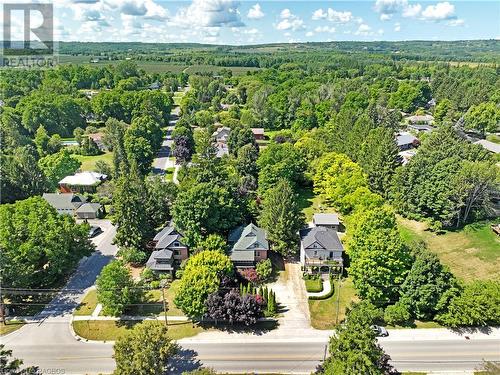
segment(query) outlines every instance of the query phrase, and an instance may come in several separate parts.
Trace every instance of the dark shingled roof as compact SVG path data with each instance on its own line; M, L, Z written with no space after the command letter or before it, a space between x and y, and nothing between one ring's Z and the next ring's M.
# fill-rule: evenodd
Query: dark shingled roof
M336 231L330 228L324 227L314 227L310 228L303 229L299 231L301 239L302 244L305 249L309 247L316 242L321 245L324 249L331 250L339 250L343 251L343 247L341 242Z

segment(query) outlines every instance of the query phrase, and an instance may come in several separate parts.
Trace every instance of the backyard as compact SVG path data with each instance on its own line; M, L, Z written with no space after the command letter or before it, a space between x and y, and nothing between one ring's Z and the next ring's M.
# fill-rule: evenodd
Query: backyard
M500 237L494 234L490 227L493 221L485 221L467 225L462 229L455 231L449 231L443 234L439 234L429 231L425 223L398 217L398 221L401 234L406 241L423 240L428 248L439 256L443 263L447 265L456 276L466 281L493 279L499 280L500 276Z
M82 164L80 168L83 171L94 171L96 162L99 160L102 160L106 162L111 166L112 164L113 156L112 152L106 152L106 153L99 155L91 156L87 156L75 154L73 156L81 162Z

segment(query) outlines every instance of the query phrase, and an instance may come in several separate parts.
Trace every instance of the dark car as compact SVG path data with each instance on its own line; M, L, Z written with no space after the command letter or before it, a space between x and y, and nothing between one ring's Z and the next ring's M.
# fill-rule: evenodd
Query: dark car
M389 335L387 329L383 327L375 325L373 325L370 327L375 334L379 337L386 337Z
M88 233L89 238L92 238L96 236L101 233L102 233L102 229L98 226L91 226L89 230L89 235Z

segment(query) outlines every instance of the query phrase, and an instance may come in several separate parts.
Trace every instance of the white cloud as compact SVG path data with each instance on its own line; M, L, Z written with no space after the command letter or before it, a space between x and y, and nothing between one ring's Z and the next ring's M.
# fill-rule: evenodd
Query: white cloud
M253 28L249 29L243 30L243 33L249 35L254 35L259 34L259 30L255 28Z
M465 25L465 21L462 19L453 19L449 21L448 20L447 25L450 26L455 27L459 26L463 26Z
M348 11L337 11L329 7L325 12L323 9L318 9L313 12L312 19L315 20L325 19L332 22L341 23L346 23L350 22L353 18L352 12Z
M336 31L335 27L321 26L319 26L314 29L314 31L317 33L334 33Z
M355 33L355 35L370 35L372 30L370 26L364 23L360 25Z
M396 22L394 25L394 31L396 32L400 32L401 30L401 26L399 22Z
M375 11L379 13L386 14L393 14L398 12L406 6L407 6L407 0L376 0L374 7Z
M296 31L305 28L303 20L299 17L295 15L287 8L286 8L281 11L280 15L280 19L281 19L278 23L274 25L277 30L291 30Z
M380 20L383 21L387 21L391 19L392 18L392 14L390 14L382 13L380 16Z
M448 20L454 18L455 6L447 2L442 2L435 5L429 5L422 11L421 15L421 19L433 21Z
M422 9L422 6L419 4L415 4L413 5L409 5L404 9L402 15L404 16L402 17L412 18L417 17L420 13Z
M254 5L249 9L247 16L250 19L260 19L264 17L265 15L261 8L260 4L258 3Z
M179 9L175 17L174 22L175 24L187 27L220 27L224 26L233 27L237 27L244 26L238 8L240 4L239 1L233 0L193 0L193 2L187 7Z
M308 31L305 35L306 37L310 37L314 36L314 32L310 31Z

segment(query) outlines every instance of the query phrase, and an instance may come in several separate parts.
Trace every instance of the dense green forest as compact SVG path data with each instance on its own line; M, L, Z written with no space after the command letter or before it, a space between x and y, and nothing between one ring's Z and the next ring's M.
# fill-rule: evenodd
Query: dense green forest
M285 44L275 44L240 46L233 46L198 44L187 44L173 43L169 44L155 43L106 43L60 42L59 52L63 55L105 56L114 60L132 56L138 60L143 60L182 63L189 64L206 64L224 66L275 67L283 63L295 61L310 61L310 53L315 55L314 61L325 63L331 58L335 58L339 55L349 55L366 61L369 54L372 61L436 61L500 63L500 44L499 40L475 40L473 41L416 41L394 42L328 42Z

